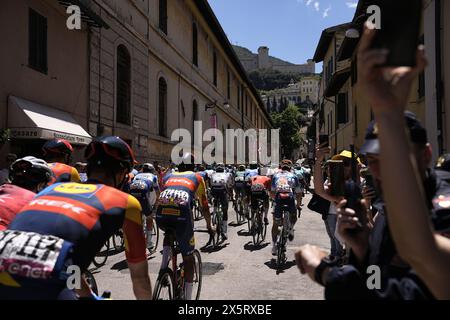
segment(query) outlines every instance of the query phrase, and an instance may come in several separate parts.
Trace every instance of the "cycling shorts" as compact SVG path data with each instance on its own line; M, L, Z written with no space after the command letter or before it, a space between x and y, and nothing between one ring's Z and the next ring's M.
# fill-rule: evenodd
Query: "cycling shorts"
M274 218L276 219L280 219L282 218L283 208L287 208L290 213L295 213L296 209L295 204L295 199L293 194L291 193L278 193L275 198L275 205Z
M161 230L165 231L171 229L175 231L175 238L179 245L180 251L183 256L189 256L193 254L195 248L194 225L191 216L192 214L188 207L182 210L187 210L186 215L188 214L190 218L183 219L176 215L170 214L170 212L174 212L177 210L172 207L162 205L157 208L156 219L157 225Z

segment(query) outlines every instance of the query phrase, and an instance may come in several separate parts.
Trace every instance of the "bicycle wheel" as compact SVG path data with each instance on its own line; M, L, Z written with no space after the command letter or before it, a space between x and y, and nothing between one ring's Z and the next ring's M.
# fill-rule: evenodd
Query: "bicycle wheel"
M217 245L220 241L220 239L222 232L222 224L223 218L222 213L222 209L221 204L218 208L218 209L216 212L216 243Z
M194 255L193 253L194 261L194 272L193 287L192 296L195 300L199 300L200 295L201 291L202 279L202 262L200 253L198 250L194 250Z
M251 232L253 240L254 245L257 245L258 243L258 219L257 214L252 214L251 227Z
M281 230L278 241L277 242L277 260L276 262L278 267L281 267L282 265L285 261L285 237L284 233L285 233L284 227L282 227Z
M259 238L260 243L261 243L265 240L267 232L267 225L263 222L264 210L265 210L263 206L261 208L260 206L259 219L259 228L260 240Z
M158 247L159 241L159 227L158 229L155 219L153 222L153 226L151 231L151 238L153 242L153 247L150 251L150 249L148 249L150 255L156 252Z
M87 269L84 273L84 276L89 286L94 293L98 296L98 287L95 279L92 273L88 270Z
M94 258L93 260L93 264L98 268L99 268L106 264L106 260L107 261L110 249L110 239L108 239L105 243L104 247L100 250ZM104 250L102 252L102 249L106 249Z
M170 268L165 268L167 269L162 270L156 282L156 286L155 287L153 296L153 300L175 300L175 288L173 272Z
M124 237L122 229L119 229L112 237L113 243L113 247L115 251L123 251L125 247L124 241Z

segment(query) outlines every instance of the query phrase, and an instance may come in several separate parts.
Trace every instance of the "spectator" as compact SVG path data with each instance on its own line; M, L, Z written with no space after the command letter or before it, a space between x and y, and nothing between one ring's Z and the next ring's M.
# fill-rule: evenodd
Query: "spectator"
M434 296L407 263L416 264L420 260L419 265L423 266L422 274L431 260L436 258L427 253L428 247L420 243L421 233L416 225L412 224L410 218L411 211L415 213L417 220L422 219L420 228L430 231L428 214L431 210L435 229L442 231L446 226L444 221L448 221L449 212L440 211L438 198L443 194L448 194L449 185L438 179L431 169L427 169L431 159L431 148L427 141L425 130L412 113L407 112L399 118L398 106L406 106L413 78L424 69L423 54L419 55L419 62L416 68L401 68L384 70L374 66L382 64L387 55L381 52L370 51L366 34L360 45L359 62L360 79L364 92L378 108L375 118L377 122L370 125L364 148L368 156L369 168L380 187L381 199L386 198L388 216L382 199L375 205L379 211L372 227L365 200L354 210L342 208L347 203L343 200L339 205L339 232L352 249L350 265L338 268L323 260L324 254L320 249L309 246L302 247L296 256L300 270L326 286L325 294L327 298L380 299L428 299ZM369 290L366 283L368 277L366 272L369 265L378 265L381 271L381 289ZM440 278L441 284L434 282L439 288L432 293L448 294L449 276L445 277L448 269L440 268L440 275L433 275L435 280ZM391 76L401 75L394 86L383 78L385 72L391 72ZM421 197L420 184L416 178L420 177L427 191L427 202ZM410 252L398 255L391 238L397 239L396 244L400 243L403 250ZM409 142L404 127L408 127L411 140L414 144L411 152L409 148ZM423 251L420 259L410 253ZM441 217L441 222L434 218L436 214ZM354 232L357 225L363 230ZM418 174L414 173L414 168L419 168ZM389 216L389 229L386 223ZM405 221L409 221L407 227Z
M330 147L325 148L317 148L316 155L315 172L320 173L314 175L314 185L316 194L325 199L331 202L328 214L324 221L325 223L327 233L330 239L331 251L329 259L334 261L340 262L345 253L342 245L335 235L336 231L337 218L336 205L340 201L342 200L342 197L334 196L330 195L329 184L330 180L328 179L324 182L321 168L321 164L324 159L326 154L330 152ZM336 155L331 159L336 160L344 160L344 177L346 181L351 179L351 152L347 151L343 151L338 155ZM327 176L330 177L329 167L327 165Z
M365 61L359 65L362 93L372 101L373 112L379 126L380 138L380 144L382 151L380 173L386 184L383 185L390 229L396 246L401 256L409 263L428 286L436 298L445 299L450 299L450 275L448 271L450 266L450 240L436 233L436 231L449 232L449 187L438 190L432 202L433 210L433 220L428 219L429 202L424 201L426 192L433 186L426 185L424 189L419 179L421 175L419 162L413 156L417 151L412 148L402 120L402 114L407 103L414 79L423 71L426 65L426 59L423 49L418 49L417 60L417 66L413 68L399 68L389 69L377 68L377 64L383 64L387 57L386 53L370 49L375 33L367 27L361 41L358 61ZM387 72L396 80L392 83L385 76Z
M0 185L2 185L6 183L10 183L10 166L16 161L17 157L18 156L12 153L9 153L6 158L7 167L1 170L0 171Z

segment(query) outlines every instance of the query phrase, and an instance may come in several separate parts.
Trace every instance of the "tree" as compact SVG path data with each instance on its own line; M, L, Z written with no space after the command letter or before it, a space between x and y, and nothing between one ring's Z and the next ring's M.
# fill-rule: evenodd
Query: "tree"
M301 116L298 110L295 106L288 106L283 112L279 113L272 113L272 118L274 122L276 128L280 128L280 141L283 152L282 156L287 158L291 158L294 150L299 147L301 143L300 138L299 131L300 127L297 119Z

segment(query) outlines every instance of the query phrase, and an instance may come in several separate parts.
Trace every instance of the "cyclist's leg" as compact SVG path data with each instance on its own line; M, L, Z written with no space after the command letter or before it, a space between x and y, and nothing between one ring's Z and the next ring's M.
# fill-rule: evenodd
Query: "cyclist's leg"
M264 196L264 210L265 208L264 215L264 222L267 226L268 223L268 219L267 216L268 218L269 204L269 195L266 193Z
M228 216L228 195L226 189L222 195L220 200L222 204L223 216L223 223L222 228L224 236L227 237Z
M194 230L192 221L188 221L183 223L180 222L177 227L177 232L176 237L182 256L184 268L185 286L185 300L192 300L192 295L194 275L194 260L193 253L195 249L195 243Z
M282 215L280 203L280 199L276 197L275 200L275 210L273 214L273 218L272 235L272 243L273 247L272 250L272 254L276 254L276 244L278 236L279 231L278 227L282 225Z
M162 257L162 261L160 267L160 271L168 267L169 262L171 257L171 252L170 241L168 237L164 233L163 246ZM165 219L162 214L161 216L162 207L161 205L158 209L156 217L157 225L158 223L158 228L165 232L166 229L170 223L169 223L168 219Z

